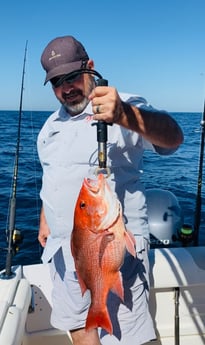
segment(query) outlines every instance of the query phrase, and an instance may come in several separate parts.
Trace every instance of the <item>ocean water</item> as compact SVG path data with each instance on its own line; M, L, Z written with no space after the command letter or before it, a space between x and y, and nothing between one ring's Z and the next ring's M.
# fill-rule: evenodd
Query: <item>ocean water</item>
M19 246L19 249L13 259L12 264L28 264L39 263L42 251L37 239L38 232L39 216L41 205L39 197L39 193L41 185L41 168L38 159L36 149L36 141L37 135L44 122L51 112L23 111L21 122L21 139L19 145L19 153L16 195L16 217L15 221L16 229L21 230L23 241ZM146 188L159 188L167 190L175 194L178 200L184 216L184 223L193 225L196 206L196 201L201 135L201 113L172 113L172 115L180 124L184 132L185 140L177 152L170 156L160 156L147 151L144 156L144 168L142 179L145 184ZM16 151L19 115L19 111L0 111L0 249L0 269L4 269L6 254L6 229L8 229L8 212L10 199L13 192L13 179L15 155ZM202 178L202 202L199 235L199 244L205 245L205 191L203 187L204 182Z

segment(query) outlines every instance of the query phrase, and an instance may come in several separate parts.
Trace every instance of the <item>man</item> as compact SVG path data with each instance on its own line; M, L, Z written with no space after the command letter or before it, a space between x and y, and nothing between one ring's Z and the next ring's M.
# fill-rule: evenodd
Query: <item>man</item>
M155 334L148 307L149 283L149 267L148 260L149 234L145 195L144 189L139 180L142 167L142 157L144 149L150 149L161 154L169 154L175 151L184 139L181 129L172 117L165 112L154 109L142 97L119 94L114 87L104 86L96 86L94 74L94 62L89 57L83 45L71 36L57 37L49 43L43 52L41 59L42 65L46 72L46 83L50 81L55 95L61 104L60 108L49 117L39 134L38 141L38 151L43 170L41 197L43 205L41 215L39 234L39 240L44 249L42 258L43 262L51 261L51 274L53 281L53 306L51 321L54 327L70 332L74 345L125 344L139 345L155 338ZM136 246L137 258L135 259L126 253L125 260L121 270L125 295L124 304L112 291L108 297L108 307L113 326L113 335L111 336L102 329L84 330L90 299L89 290L82 296L79 284L75 272L74 263L70 248L70 236L72 231L74 208L84 177L93 176L98 163L98 147L96 133L96 126L91 126L97 120L102 120L112 125L108 127L107 158L107 164L110 169L110 174L108 182L117 195L122 204L125 223L126 227L133 232L136 239Z

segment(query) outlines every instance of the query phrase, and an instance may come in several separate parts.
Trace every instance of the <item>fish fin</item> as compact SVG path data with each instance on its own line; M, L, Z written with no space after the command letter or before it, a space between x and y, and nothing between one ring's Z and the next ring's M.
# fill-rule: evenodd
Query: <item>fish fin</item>
M77 278L81 289L82 295L83 296L87 289L87 287L84 281L81 277L79 273L78 267L78 263L77 259L74 259L76 272ZM75 252L75 247L73 243L73 238L71 238L71 251L74 258L77 256Z
M129 231L125 231L125 239L127 251L135 258L136 258L136 250L135 245L136 247L136 241L134 235Z
M79 284L81 289L82 295L83 296L87 289L87 287L84 281L79 274L77 270L76 269L76 273Z
M111 336L113 332L113 329L109 314L106 306L97 310L91 305L90 309L89 310L86 322L86 326L85 327L86 331L99 327L104 328L102 329L106 330Z
M120 297L123 302L124 302L124 290L122 282L122 277L121 272L118 272L116 281L115 282L112 288L111 287L112 292L113 292L118 296Z

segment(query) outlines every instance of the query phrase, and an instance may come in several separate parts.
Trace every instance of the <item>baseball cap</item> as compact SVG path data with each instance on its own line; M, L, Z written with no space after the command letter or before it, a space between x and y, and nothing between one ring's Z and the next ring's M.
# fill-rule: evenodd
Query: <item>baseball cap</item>
M67 74L81 68L83 63L84 62L89 59L88 55L83 45L72 36L65 36L61 37L58 37L49 42L42 54L41 58L41 62L42 66L46 72L46 77L44 85L51 79L57 76Z

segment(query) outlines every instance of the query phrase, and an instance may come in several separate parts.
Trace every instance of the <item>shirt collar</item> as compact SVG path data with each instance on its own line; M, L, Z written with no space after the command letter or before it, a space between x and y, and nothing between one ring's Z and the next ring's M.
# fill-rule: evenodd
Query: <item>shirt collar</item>
M92 109L91 102L89 102L85 109L80 114L73 116L72 116L66 111L64 106L62 105L59 111L59 117L64 120L68 119L69 120L74 121L80 119L78 118L82 118L88 115L93 115Z

